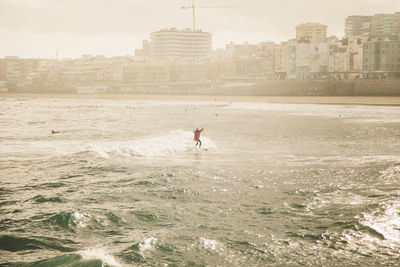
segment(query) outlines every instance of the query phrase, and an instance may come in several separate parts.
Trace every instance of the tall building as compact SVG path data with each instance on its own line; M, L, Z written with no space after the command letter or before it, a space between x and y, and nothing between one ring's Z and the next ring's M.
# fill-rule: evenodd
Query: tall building
M371 32L372 18L371 21L363 22L362 27L362 35L360 36L367 37L370 35Z
M348 16L345 20L345 35L346 37L353 36L362 36L366 34L368 35L370 32L372 16Z
M275 66L275 75L277 79L286 79L288 70L288 44L287 42L283 42L280 44L275 46L275 61L276 59Z
M211 45L212 37L211 33L201 31L201 30L192 31L191 29L181 30L177 30L175 27L170 29L163 29L159 31L151 33L150 36L152 47L152 56L156 58L196 58L205 57L209 55L211 50Z
M400 79L400 37L397 35L391 35L389 36L382 36L370 38L367 42L364 43L363 52L363 68L364 78L371 79L385 79L389 78L394 79Z
M400 12L397 12L393 14L377 14L372 17L371 24L371 34L374 35L385 35L396 34L400 34Z
M354 36L367 36L371 35L374 36L383 35L400 34L400 11L392 14L376 14L372 16L348 16L345 21L345 37Z
M298 25L296 28L296 38L298 41L317 42L324 42L326 41L327 33L327 26L322 24L316 23L303 23L305 24Z
M366 37L348 37L347 50L349 54L349 61L350 59L349 66L349 70L350 72L354 72L361 73L363 68L363 46L364 42L369 38Z

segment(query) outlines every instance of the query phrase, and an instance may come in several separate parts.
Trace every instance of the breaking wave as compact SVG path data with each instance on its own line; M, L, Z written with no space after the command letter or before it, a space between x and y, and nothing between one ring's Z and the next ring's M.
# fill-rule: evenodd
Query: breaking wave
M384 203L376 210L371 213L364 213L358 217L359 222L363 225L369 227L374 230L378 233L391 245L395 244L398 248L400 245L400 214L399 216L400 208L400 203Z
M164 135L137 140L119 141L52 141L30 142L18 142L7 144L8 146L0 147L0 151L15 153L16 156L24 155L28 157L34 155L37 159L41 155L66 155L84 152L94 152L102 157L107 158L111 155L134 156L144 157L163 156L175 153L180 153L191 149L195 149L192 131L173 131ZM202 145L202 149L215 149L216 145L212 140L204 136L201 137Z
M162 136L161 136L144 139L142 140L128 141L96 142L90 144L90 150L95 152L103 157L108 158L110 154L116 154L126 156L139 156L143 157L160 156L164 156L170 154L183 152L191 149L194 147L193 134L188 131L174 131ZM217 147L212 140L206 137L202 137L202 149L214 149Z
M63 229L71 232L75 232L80 228L84 228L88 226L88 224L98 224L94 218L89 214L85 213L73 212L69 211L66 211L55 214L47 220L48 223L58 229Z

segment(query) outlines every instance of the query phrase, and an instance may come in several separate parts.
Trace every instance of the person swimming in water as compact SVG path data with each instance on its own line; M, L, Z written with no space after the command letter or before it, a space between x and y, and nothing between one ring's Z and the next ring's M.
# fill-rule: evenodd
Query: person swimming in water
M194 141L196 141L196 145L195 146L199 145L199 149L200 148L202 143L200 139L200 135L204 128L203 127L200 131L197 127L196 130L194 132Z

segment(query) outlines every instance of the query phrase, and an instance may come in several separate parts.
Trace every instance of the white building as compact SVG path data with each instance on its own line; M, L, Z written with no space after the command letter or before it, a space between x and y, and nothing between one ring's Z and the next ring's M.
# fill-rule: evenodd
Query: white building
M211 45L212 37L211 33L205 32L198 30L194 31L190 29L182 30L177 30L175 27L170 29L164 29L150 34L151 43L152 47L152 56L156 58L197 58L209 56L211 49Z
M301 43L296 43L296 60L295 58L296 65L296 78L302 80L304 79L317 78L321 75L328 73L329 59L329 47L327 43Z
M337 76L335 77L340 77L344 80L345 76L343 76L349 72L350 56L346 49L342 47L337 51L331 55L330 54L329 61L329 71L335 74Z
M355 73L361 73L363 69L363 43L367 41L368 37L348 37L347 40L348 38L347 50L349 54L349 71Z

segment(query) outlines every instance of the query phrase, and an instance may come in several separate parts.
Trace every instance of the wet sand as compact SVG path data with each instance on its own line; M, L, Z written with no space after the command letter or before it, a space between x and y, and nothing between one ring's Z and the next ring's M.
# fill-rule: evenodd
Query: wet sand
M50 94L28 93L0 93L0 98L66 98L89 99L131 100L165 101L208 101L231 102L248 102L271 103L290 103L313 104L346 104L369 105L400 105L400 96L238 96L216 95L173 95L139 94Z

